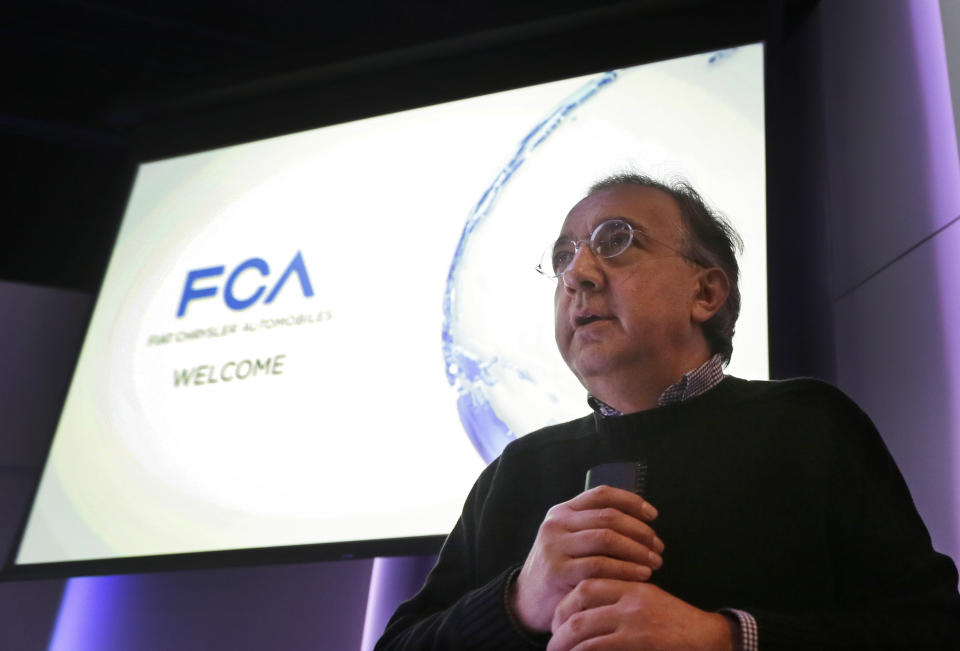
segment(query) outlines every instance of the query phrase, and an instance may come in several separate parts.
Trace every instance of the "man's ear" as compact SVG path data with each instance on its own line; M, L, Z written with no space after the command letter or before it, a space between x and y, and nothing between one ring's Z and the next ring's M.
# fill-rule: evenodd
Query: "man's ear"
M692 306L691 316L694 322L702 324L709 320L724 304L730 292L730 282L724 271L718 268L708 268L700 271L697 278L698 283Z

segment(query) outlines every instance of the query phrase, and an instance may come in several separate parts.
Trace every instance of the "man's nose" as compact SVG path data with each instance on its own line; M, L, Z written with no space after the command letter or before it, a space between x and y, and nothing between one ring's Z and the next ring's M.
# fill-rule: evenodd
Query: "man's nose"
M600 260L587 244L578 247L572 260L563 274L563 282L567 291L573 292L587 290L598 290L602 288L604 281L604 275Z

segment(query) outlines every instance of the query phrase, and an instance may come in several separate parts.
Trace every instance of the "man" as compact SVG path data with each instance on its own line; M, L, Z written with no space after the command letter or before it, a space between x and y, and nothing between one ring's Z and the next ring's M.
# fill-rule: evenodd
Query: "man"
M571 211L540 269L556 279L556 341L565 361L587 389L594 415L536 432L512 443L478 480L423 589L395 613L378 649L744 649L849 647L960 648L957 573L950 559L935 553L897 469L868 418L839 391L817 381L749 382L722 375L739 309L736 235L687 185L668 186L639 175L619 175L600 182ZM614 461L632 461L648 469L643 496L607 485L583 491L584 474L593 466Z

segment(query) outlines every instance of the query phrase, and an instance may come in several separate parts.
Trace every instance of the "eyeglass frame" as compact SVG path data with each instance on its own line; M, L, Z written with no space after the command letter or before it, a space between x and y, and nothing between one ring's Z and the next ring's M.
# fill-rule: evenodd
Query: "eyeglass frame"
M643 238L657 243L672 251L679 257L683 258L696 265L704 268L708 266L647 233L645 229L634 226L623 217L612 217L599 222L591 232L589 237L577 240L564 238L559 238L545 249L535 270L547 279L554 280L561 279L569 269L573 258L560 274L546 272L543 267L545 261L551 260L558 243L565 241L573 244L573 257L575 257L583 245L587 243L592 254L599 259L613 259L623 254L634 244L642 247L634 233L640 233ZM630 235L630 239L624 247L616 253L606 256L600 254L593 245L598 232L605 226L616 221L626 226Z

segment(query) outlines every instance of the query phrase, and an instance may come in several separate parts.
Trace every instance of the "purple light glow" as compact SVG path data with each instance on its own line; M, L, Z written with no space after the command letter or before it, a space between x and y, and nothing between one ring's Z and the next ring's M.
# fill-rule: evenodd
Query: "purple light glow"
M928 203L934 217L949 216L947 220L960 214L960 159L958 153L943 29L938 1L914 0L909 4L918 79L922 94L922 104L926 119L926 137L929 156L929 172L927 193Z
M960 159L958 155L955 124L947 64L944 32L939 2L928 0L913 0L910 4L910 14L914 38L915 58L926 120L927 149L929 153L927 198L933 220L960 216ZM944 408L949 411L952 446L943 452L952 456L954 501L960 494L960 338L955 333L960 320L960 249L959 225L954 223L933 239L940 307L941 331L945 334L942 347L947 383ZM954 516L955 539L960 541L960 512ZM957 559L960 549L944 550Z
M81 577L68 580L49 646L47 651L75 651L91 649L108 649L107 632L118 624L112 616L114 604L121 598L131 579L126 576L108 576L106 577Z
M383 622L384 600L382 596L386 574L386 566L392 559L379 557L374 559L372 568L364 624L364 628L360 651L372 651L377 639L385 627L385 622Z
M375 558L372 570L361 647L361 651L371 651L384 630L389 619L398 605L410 597L419 589L436 560L436 556L410 556L402 557Z

